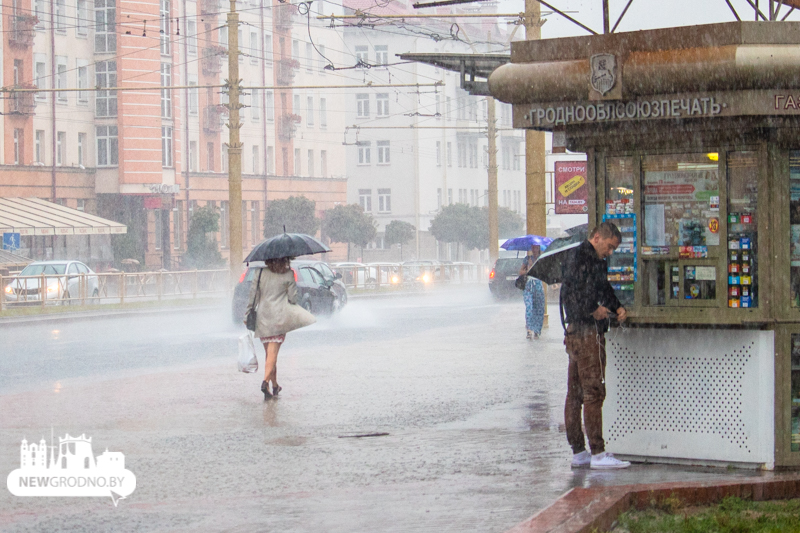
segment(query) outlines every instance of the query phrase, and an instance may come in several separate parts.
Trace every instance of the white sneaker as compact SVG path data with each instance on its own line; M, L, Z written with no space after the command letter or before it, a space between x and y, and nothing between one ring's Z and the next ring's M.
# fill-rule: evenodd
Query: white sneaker
M591 456L590 467L592 469L620 469L629 467L631 464L630 462L618 460L611 453L603 452L602 453Z
M590 465L592 457L589 451L585 450L577 454L574 454L572 459L571 466L573 468L580 468L587 467Z

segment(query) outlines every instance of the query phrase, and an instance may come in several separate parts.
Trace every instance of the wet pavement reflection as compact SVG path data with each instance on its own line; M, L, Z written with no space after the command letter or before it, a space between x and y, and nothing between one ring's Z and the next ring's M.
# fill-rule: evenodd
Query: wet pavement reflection
M230 322L228 308L128 318L114 317L75 322L4 325L0 331L0 473L19 468L19 440L82 433L92 437L95 456L105 449L124 452L126 467L137 475L137 490L115 508L109 500L94 498L20 498L1 491L0 518L4 531L110 530L169 531L504 531L548 505L572 487L757 475L753 472L707 468L636 465L623 472L571 471L563 424L566 360L556 310L551 308L552 325L538 342L525 340L523 301L495 303L483 285L388 299L352 300L341 314L289 335L278 360L281 397L265 402L259 391L262 375L236 373L237 337L244 331Z

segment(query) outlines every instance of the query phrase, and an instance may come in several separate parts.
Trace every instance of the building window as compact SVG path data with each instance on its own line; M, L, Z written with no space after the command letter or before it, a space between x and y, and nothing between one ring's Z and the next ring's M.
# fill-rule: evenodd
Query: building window
M301 96L297 94L293 94L293 110L294 114L298 114L298 116L301 112Z
M375 51L375 62L376 66L387 66L388 62L388 45L377 45L374 47Z
M252 201L251 204L251 241L253 245L257 244L259 242L259 238L262 232L261 228L260 217L260 206L258 201Z
M266 168L265 170L267 174L274 174L274 150L273 146L268 146L266 154Z
M359 203L362 209L366 212L372 212L371 198L372 200L371 193L371 189L359 189Z
M437 166L441 166L441 141L436 141L436 164Z
M272 65L273 57L272 59L273 52L272 35L269 33L265 33L264 40L264 49L263 60L266 65Z
M96 132L97 154L97 167L118 166L118 130L116 126L96 126Z
M313 127L314 123L314 112L313 97L310 95L307 99L307 107L306 111L307 125L309 127Z
M196 88L190 88L188 91L189 100L188 101L188 110L189 114L194 115L198 115L199 101L199 90ZM188 84L190 86L196 86L198 81L194 80L190 80Z
M521 166L519 150L518 146L514 146L512 149L512 166L513 170L518 171L520 170L520 164Z
M326 68L327 64L323 58L324 57L326 56L326 50L324 45L317 45L317 48L321 56L322 56L319 61L320 65L321 65L319 73L322 75L324 75L326 71L325 66Z
M314 175L314 151L310 149L309 149L307 153L307 172L309 177L313 177Z
M260 121L261 98L259 89L252 89L250 98L251 102L251 119L254 121Z
M452 117L451 112L451 97L446 97L445 102L445 116L446 120L450 121Z
M171 52L171 43L170 39L171 31L170 23L171 19L171 6L170 0L160 0L160 44L161 54L168 56Z
M56 89L66 89L68 85L67 80L67 57L63 56L56 56ZM68 96L66 92L58 92L56 95L56 101L60 103L67 103Z
M182 200L177 200L173 209L173 248L176 250L181 250L182 239L183 202Z
M369 94L356 94L357 106L357 118L369 118Z
M35 130L34 159L34 163L39 164L44 164L44 154L45 140L44 136L45 134L44 130Z
M95 96L97 117L113 117L117 116L117 96L116 91L98 90ZM95 64L96 86L97 88L115 87L117 82L116 65L116 61L100 61Z
M76 208L78 211L85 212L85 199L77 199L77 203Z
M327 105L326 98L320 98L319 117L320 129L327 129Z
M378 213L387 213L391 212L391 189L378 189Z
M215 172L214 158L215 146L213 142L207 142L207 161L206 170L209 172Z
M307 42L305 46L306 48L306 73L313 73L313 59L312 44Z
M196 21L191 19L187 21L187 34L186 38L187 46L187 53L191 55L197 55L197 28Z
M77 62L77 88L82 89L88 89L89 85L88 64L88 60L78 59ZM77 100L78 104L87 105L89 101L89 91L78 91L77 96Z
M228 248L229 240L229 201L221 201L220 206L220 228L221 244L221 248Z
M358 165L371 165L370 156L370 141L360 141L358 144Z
M168 168L173 166L173 127L161 127L162 135L162 166Z
M116 11L115 0L95 0L95 52L101 53L114 52L116 49Z
M469 168L478 168L478 150L477 141L473 140L468 144L469 150Z
M382 117L389 117L389 99L388 94L382 93L384 94L377 94L376 97L377 116Z
M78 147L77 145L78 150L77 154L78 160L78 164L80 167L84 167L85 163L86 133L80 132L78 135Z
M299 61L300 57L300 52L299 41L293 39L292 44L292 58Z
M467 147L465 141L457 140L458 164L458 168L466 168L467 164Z
M437 209L440 209L442 206L442 190L441 188L437 188Z
M273 92L269 91L266 94L266 109L265 109L267 121L274 122L274 96Z
M251 64L258 64L260 57L260 52L259 48L260 40L258 32L254 30L250 30L250 49L251 59L250 57Z
M66 132L59 131L56 135L56 166L62 166L66 158L65 156L66 144Z
M321 163L321 177L326 178L328 177L327 166L327 152L326 150L322 150L320 151Z
M190 172L194 172L197 168L197 164L196 160L197 156L197 141L189 141L188 164L188 168Z
M501 155L501 165L503 170L510 170L510 147L507 145L503 145Z
M42 31L45 29L45 24L48 18L49 13L47 9L45 4L45 0L33 0L33 13L38 20L35 29Z
M440 117L441 115L441 105L440 99L441 95L437 94L435 96L435 113L436 117Z
M171 118L172 114L171 89L161 89L161 114L162 118ZM171 65L168 63L161 63L161 81L162 87L167 87L171 86Z
M377 141L377 147L378 157L377 164L390 164L390 141L386 140L387 141Z
M302 175L301 162L301 149L297 148L294 151L294 176L298 176Z
M66 24L65 20L66 12L65 0L54 0L54 13L55 17L54 26L56 31L62 33L66 31Z
M229 147L228 143L221 143L221 153L220 151L221 157L220 156L221 164L221 171L224 173L228 172L228 147ZM213 163L213 159L211 162Z
M453 190L454 189L450 188L448 190L448 204L451 205L453 204Z
M286 176L290 175L289 162L289 153L288 148L281 148L282 156L282 167L283 175Z
M37 88L43 89L47 89L47 78L46 59L44 54L40 54L34 54L35 60L34 70L35 72L35 84ZM41 92L43 93L35 93L35 100L46 101L47 99L47 93Z
M446 149L447 167L452 167L452 157L451 142L447 142Z
M252 148L252 164L253 174L259 174L259 159L260 161L259 152L259 147L254 145Z
M368 46L364 46L358 45L360 46L355 46L355 52L356 66L368 65Z
M157 209L153 210L154 216L154 246L155 250L161 250L162 247L163 229L162 209Z

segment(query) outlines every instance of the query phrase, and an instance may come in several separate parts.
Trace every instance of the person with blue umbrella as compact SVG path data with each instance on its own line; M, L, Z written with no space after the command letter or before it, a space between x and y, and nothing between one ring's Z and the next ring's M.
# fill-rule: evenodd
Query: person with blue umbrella
M525 282L523 292L523 298L525 305L526 337L529 340L534 339L539 341L542 330L546 304L544 290L541 280L527 275L528 272L538 257L541 251L541 247L535 245L530 248L531 252L521 266L519 272L519 276L525 276Z

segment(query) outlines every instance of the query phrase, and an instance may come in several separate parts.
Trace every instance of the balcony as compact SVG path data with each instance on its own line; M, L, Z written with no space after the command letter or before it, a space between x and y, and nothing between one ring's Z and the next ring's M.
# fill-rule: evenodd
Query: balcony
M296 72L300 66L299 61L292 59L280 59L277 63L277 81L279 85L289 86L293 83Z
M203 128L206 133L218 133L222 131L224 118L228 116L228 109L222 105L210 105L205 108L203 114Z
M35 93L29 92L22 92L20 93L11 93L8 98L9 106L8 113L11 115L33 115L36 105L34 98ZM35 87L31 85L16 85L14 89L35 89Z
M275 25L279 31L290 31L293 23L293 19L297 11L296 6L286 3L281 3L273 9L275 20Z
M280 117L278 124L278 135L281 140L288 141L294 138L297 126L302 120L301 116L294 114L285 114Z
M210 46L204 48L201 60L201 66L202 70L205 75L214 75L222 73L222 63L223 55L227 53L227 49L222 46Z
M9 15L9 26L11 30L9 38L9 44L18 47L30 47L34 44L35 31L34 27L39 23L39 19L35 16L29 15Z

